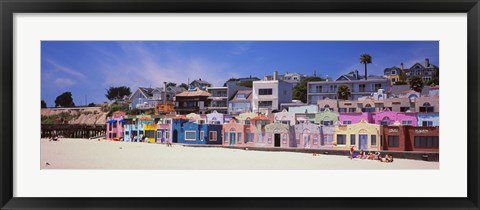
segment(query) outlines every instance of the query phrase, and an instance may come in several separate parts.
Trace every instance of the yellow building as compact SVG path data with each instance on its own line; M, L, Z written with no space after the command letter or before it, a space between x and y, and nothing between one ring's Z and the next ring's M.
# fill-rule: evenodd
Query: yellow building
M148 141L151 143L155 143L156 138L155 137L156 132L157 128L157 125L155 124L146 124L144 125L144 129L146 136L147 138L148 136Z
M381 125L376 124L372 124L368 123L364 120L361 120L359 123L346 125L340 125L335 127L333 144L335 149L342 149L349 150L351 146L355 146L355 150L373 151L377 151L382 149Z

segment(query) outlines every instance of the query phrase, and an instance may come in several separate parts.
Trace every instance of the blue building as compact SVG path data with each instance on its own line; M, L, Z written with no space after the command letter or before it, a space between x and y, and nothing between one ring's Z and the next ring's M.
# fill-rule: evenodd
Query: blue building
M418 126L439 126L439 113L418 113L417 118Z
M172 140L174 143L195 144L222 144L222 125L212 124L198 124L194 122L189 122L186 117L177 116L173 119L172 124L172 129L173 131L172 136Z

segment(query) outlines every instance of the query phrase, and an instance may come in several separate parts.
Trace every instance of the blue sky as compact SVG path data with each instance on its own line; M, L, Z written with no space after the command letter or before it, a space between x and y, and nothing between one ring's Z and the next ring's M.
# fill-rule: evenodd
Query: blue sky
M105 97L106 89L111 86L128 86L134 91L138 86L149 87L161 87L164 81L170 81L180 84L200 78L209 82L216 86L220 86L231 77L247 77L251 75L261 78L265 75L270 74L276 69L281 75L286 72L295 72L312 75L315 70L318 75L335 78L342 74L357 69L363 75L364 67L359 62L359 55L363 53L371 54L373 63L368 66L368 74L383 75L383 69L394 66L398 66L403 62L406 69L417 62L422 62L428 57L431 63L439 66L439 43L435 41L278 41L95 41L43 41L41 48L41 87L42 99L46 101L48 106L54 106L54 101L57 96L66 91L72 92L75 104L84 106L86 97L88 102L100 103L108 100Z

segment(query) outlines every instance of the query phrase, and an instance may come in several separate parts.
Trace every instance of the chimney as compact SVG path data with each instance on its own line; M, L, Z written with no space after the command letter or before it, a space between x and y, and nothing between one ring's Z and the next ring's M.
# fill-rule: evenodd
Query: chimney
M403 70L404 70L404 68L403 61L400 65L400 69Z
M358 70L355 70L354 73L355 78L358 79L359 79L359 75Z
M428 67L430 66L429 61L429 60L427 57L425 60L425 65L423 66Z
M278 73L279 72L275 71L273 73L273 80L278 80Z
M200 77L199 80L200 81L202 81Z

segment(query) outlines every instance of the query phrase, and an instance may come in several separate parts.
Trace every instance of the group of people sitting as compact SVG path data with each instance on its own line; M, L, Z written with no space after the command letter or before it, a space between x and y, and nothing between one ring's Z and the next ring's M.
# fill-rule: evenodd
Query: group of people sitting
M349 159L353 160L351 159L357 158L363 160L377 160L381 162L383 162L390 163L394 161L393 156L390 154L386 154L382 159L380 151L374 152L370 151L367 153L361 149L359 153L356 153L354 147L353 145L350 149L350 154Z

